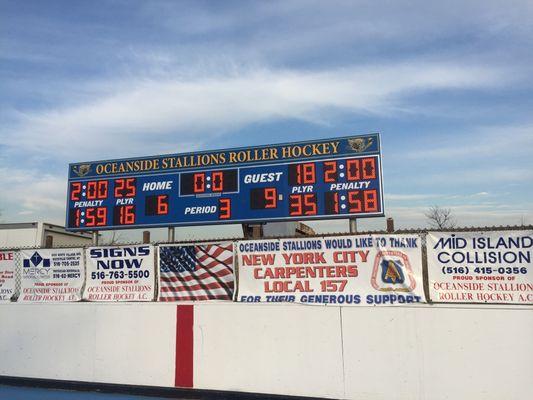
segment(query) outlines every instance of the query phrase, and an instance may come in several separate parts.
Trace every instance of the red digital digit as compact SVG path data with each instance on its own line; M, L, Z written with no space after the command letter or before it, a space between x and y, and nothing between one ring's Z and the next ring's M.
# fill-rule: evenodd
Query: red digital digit
M333 183L337 181L337 162L335 161L328 161L324 162L324 182L329 183Z
M222 198L220 199L219 200L219 219L230 219L231 217L231 200L228 198Z
M301 164L300 166L302 170L301 172L302 182L304 184L314 184L316 181L316 171L315 164L313 163L308 163L304 164Z
M101 180L103 181L98 181L97 190L97 198L100 199L106 199L108 195L108 181L106 180Z
M107 208L105 207L100 207L96 209L96 226L105 226L107 223Z
M351 213L355 213L362 212L362 193L359 191L350 191L348 192L348 196L349 212Z
M315 215L317 214L317 210L316 195L314 194L304 194L304 210L305 208L304 214L307 215Z
M223 185L224 176L222 171L215 171L217 172L212 172L211 176L212 178L212 191L215 192L222 192L224 184Z
M339 193L337 192L327 192L326 195L326 209L328 214L338 214L339 212Z
M313 163L305 163L301 164L291 164L289 167L289 184L293 186L307 184L312 184L316 183L316 165Z
M125 198L135 197L136 193L136 178L123 178L121 179L116 179L115 181L114 194L115 198L122 198L127 197Z
M276 188L264 188L265 207L263 208L268 209L273 208L277 208L277 192Z
M123 225L127 225L134 224L135 222L135 217L134 206L132 205L128 205L120 207L120 223Z
M361 178L361 173L360 160L358 159L348 159L350 160L346 160L347 174L347 180L349 181L353 181L360 180Z
M376 177L376 165L375 163L376 159L374 158L364 158L362 161L362 171L363 179L375 179Z
M168 195L158 195L157 198L157 214L160 215L164 215L168 214Z
M88 227L101 226L105 226L107 223L107 207L92 207L85 210L85 218L86 220L85 225Z
M126 181L126 191L127 189L126 197L134 197L136 194L136 182L135 178L127 178Z
M295 194L289 196L289 216L313 215L317 214L316 194Z
M372 190L368 190L364 191L364 200L365 210L368 212L373 212L378 211L377 192L377 190L373 189Z
M73 201L77 201L81 200L81 192L82 186L81 182L72 182L71 185L71 189L70 200Z
M85 185L87 186L86 197L89 200L93 200L97 199L97 190L98 182L96 181L90 181Z
M335 213L339 213L339 193L335 192L334 195L334 211Z
M87 187L86 196L88 200L106 199L108 194L108 180L103 180L101 181L91 181L87 182L86 187Z
M88 228L89 227L95 226L96 223L95 208L87 208L85 211L85 220L86 220L85 224Z
M123 179L116 179L115 182L114 190L114 194L115 198L118 198L123 197L123 193L125 184L125 180Z
M76 209L75 214L75 218L74 225L77 227L81 226L80 225L81 213L81 209Z
M294 195L290 195L289 200L289 215L292 216L299 216L303 215L303 208L302 199L301 195L296 194Z
M205 173L195 173L193 176L193 187L194 193L201 193L205 192Z

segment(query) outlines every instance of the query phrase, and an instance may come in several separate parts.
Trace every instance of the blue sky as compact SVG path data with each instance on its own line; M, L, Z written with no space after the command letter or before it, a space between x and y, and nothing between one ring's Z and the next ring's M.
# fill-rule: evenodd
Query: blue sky
M424 213L431 204L451 208L460 225L489 225L533 223L533 51L533 1L256 1L0 1L0 206L3 222L39 220L64 224L67 163L72 162L292 141L375 132L382 133L386 215L394 217L397 227L426 226ZM347 221L314 223L321 232L347 230ZM361 220L361 229L383 228L384 219ZM209 234L234 235L240 231L238 227L210 228ZM177 235L202 236L202 229L181 229Z

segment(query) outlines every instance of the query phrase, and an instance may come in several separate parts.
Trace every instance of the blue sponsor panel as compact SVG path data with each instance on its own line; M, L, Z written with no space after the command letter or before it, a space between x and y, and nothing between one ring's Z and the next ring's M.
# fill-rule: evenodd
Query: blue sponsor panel
M164 156L141 159L103 161L70 165L67 218L67 227L72 230L94 230L103 229L236 223L379 216L384 214L382 190L379 134L281 145Z

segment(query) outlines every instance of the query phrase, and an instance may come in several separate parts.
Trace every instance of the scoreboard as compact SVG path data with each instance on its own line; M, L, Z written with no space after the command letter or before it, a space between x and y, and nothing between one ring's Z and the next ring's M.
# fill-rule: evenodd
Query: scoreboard
M313 141L202 152L164 155L150 157L77 163L69 165L67 228L74 231L152 227L200 225L227 223L254 223L278 221L383 216L382 170L379 133Z

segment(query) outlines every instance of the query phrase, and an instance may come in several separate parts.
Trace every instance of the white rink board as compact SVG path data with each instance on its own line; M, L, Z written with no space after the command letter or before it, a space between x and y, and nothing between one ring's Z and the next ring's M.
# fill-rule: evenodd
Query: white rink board
M339 308L291 305L212 304L195 306L195 341L194 364L195 388L243 391L263 393L339 398L343 395L342 362L342 345L340 333L340 317Z
M0 331L0 375L23 377L143 385L174 386L175 330L176 326L175 307L161 307L139 304L105 304L79 303L75 304L13 304L0 306L0 320L2 324Z
M419 305L412 307L378 307L350 308L267 304L204 303L194 305L194 388L205 389L368 400L434 400L457 399L480 400L528 400L533 398L531 379L533 375L533 307L524 306L452 305ZM15 304L0 304L0 375L95 382L173 387L175 379L176 305L152 303L99 304L95 303L55 304Z
M526 400L533 398L533 389L529 383L533 372L531 361L533 354L533 308L520 306L474 307L418 305L411 307L342 307L342 330L340 308L295 305L203 304L195 307L195 388L367 400L435 400L454 399L485 400L489 399Z
M431 307L393 309L389 308L361 309L343 309L343 324L344 342L346 369L346 398L371 400L384 399L427 400L464 399L494 400L533 399L533 388L530 383L533 372L531 361L533 356L533 309L524 307L506 308L485 308Z

